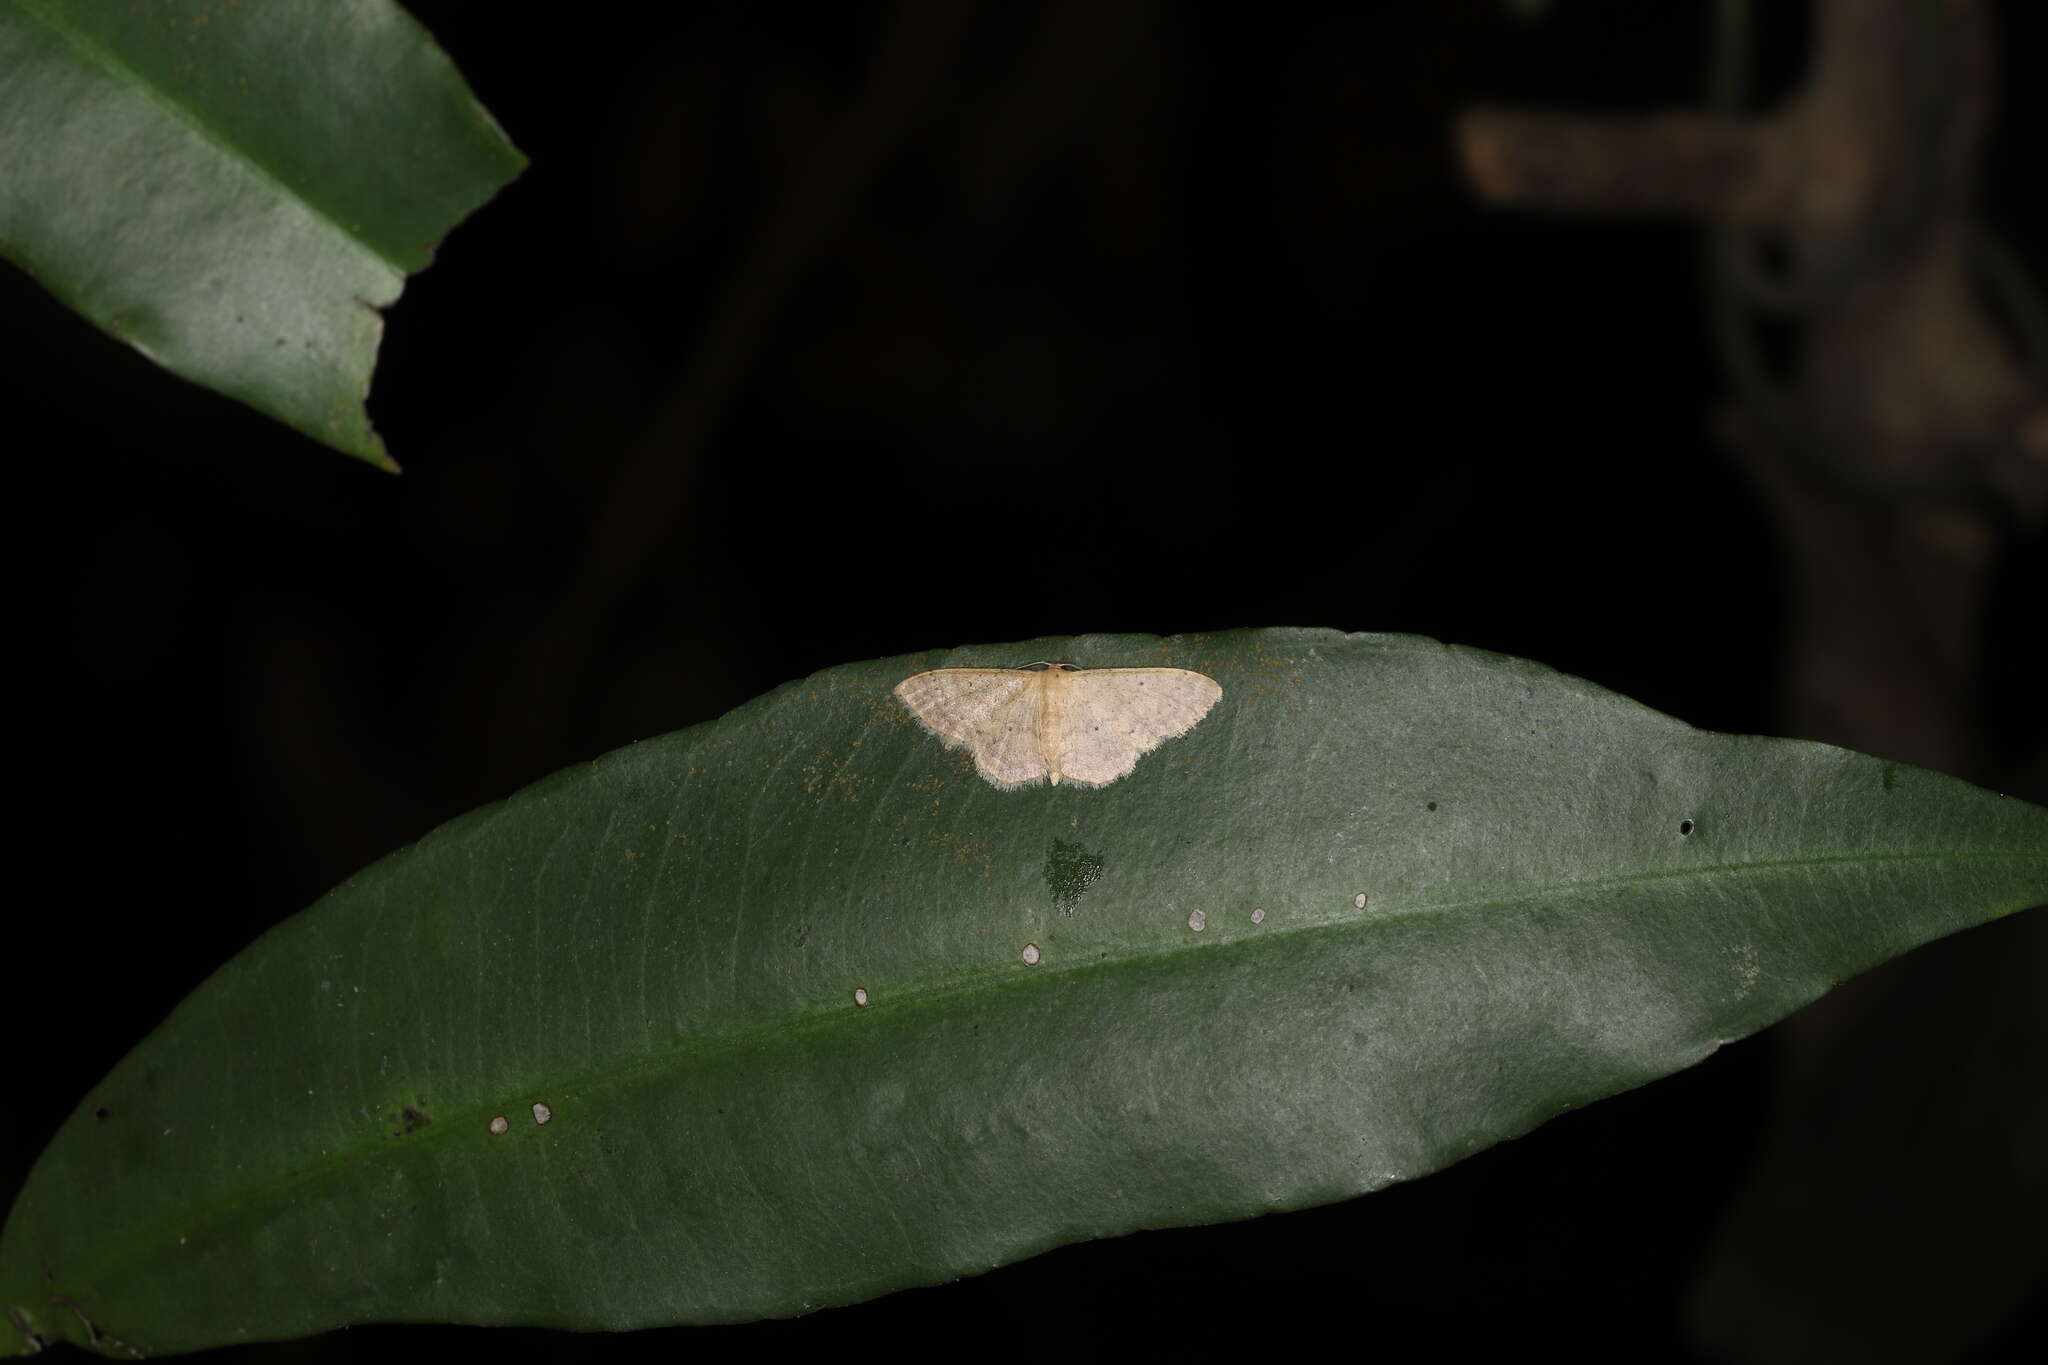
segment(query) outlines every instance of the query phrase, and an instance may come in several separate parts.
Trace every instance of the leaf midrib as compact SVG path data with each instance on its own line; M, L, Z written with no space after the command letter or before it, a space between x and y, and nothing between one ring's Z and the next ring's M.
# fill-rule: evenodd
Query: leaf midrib
M815 1031L855 1016L871 1022L973 992L1048 988L1085 973L1124 969L1188 952L1223 952L1254 945L1264 947L1309 935L1366 931L1421 915L1457 914L1582 892L1663 882L1848 865L1862 866L1922 862L2038 862L2048 876L2048 854L1932 851L1926 852L1823 855L1574 879L1529 889L1498 891L1400 909L1381 906L1358 917L1273 928L1231 939L1180 942L1110 960L1093 958L949 984L895 991L864 1009L821 1004L791 1013L765 1016L745 1028L714 1034L696 1033L660 1051L623 1058L615 1065L562 1080L530 1082L524 1089L536 1095L588 1094L628 1087L653 1072L682 1069L691 1063ZM86 1283L177 1238L232 1223L234 1217L271 1206L281 1196L319 1184L322 1179L358 1168L370 1151L391 1139L336 1145L298 1169L243 1186L194 1223L167 1214L93 1261L58 1273L51 1286ZM460 1137L501 1102L454 1110L421 1132L402 1139L410 1149Z
M47 0L10 0L15 5L41 21L59 39L114 76L122 84L177 121L225 158L245 166L287 200L303 205L311 216L388 268L401 282L408 275L405 266L346 224L319 201L297 187L242 146L223 137L197 113L97 39L51 11Z

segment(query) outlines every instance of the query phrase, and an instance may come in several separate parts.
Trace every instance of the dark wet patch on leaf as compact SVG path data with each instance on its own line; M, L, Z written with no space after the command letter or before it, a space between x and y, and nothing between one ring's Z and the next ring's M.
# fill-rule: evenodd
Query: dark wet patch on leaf
M1056 906L1063 915L1072 915L1079 900L1101 876L1106 863L1100 853L1089 852L1074 844L1055 838L1048 853L1043 874Z

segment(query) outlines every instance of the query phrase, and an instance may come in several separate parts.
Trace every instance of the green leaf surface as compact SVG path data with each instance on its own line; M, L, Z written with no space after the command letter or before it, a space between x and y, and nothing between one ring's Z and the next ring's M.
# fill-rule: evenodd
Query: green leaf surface
M344 452L391 465L362 408L387 308L447 231L519 171L522 160L424 29L390 0L0 0L0 252L25 268L66 304L173 372L249 404Z
M973 1273L1078 1239L1238 1218L1345 1198L1435 1170L1570 1108L1669 1073L1783 1016L1846 977L1934 937L2048 899L2048 811L1934 774L1816 744L1709 734L1542 666L1414 638L1287 630L1182 638L1084 637L856 664L789 685L713 723L630 747L461 819L362 873L228 963L83 1099L34 1170L0 1240L0 1331L156 1354L387 1319L620 1327L780 1316ZM889 689L922 668L1041 661L1196 668L1224 686L1214 712L1109 787L995 790L912 721Z

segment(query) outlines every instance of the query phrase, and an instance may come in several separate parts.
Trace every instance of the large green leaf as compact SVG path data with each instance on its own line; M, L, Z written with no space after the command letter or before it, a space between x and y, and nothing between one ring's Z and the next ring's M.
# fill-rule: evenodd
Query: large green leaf
M245 402L342 451L385 465L390 463L362 408L382 327L380 315L447 232L524 164L428 34L390 0L0 0L0 249L71 307L174 372Z
M1433 1170L1574 1106L1663 1075L1779 1018L1845 977L1934 936L2048 899L2048 812L1929 773L1815 744L1707 734L1542 666L1412 638L1273 630L1171 640L1093 636L852 665L788 686L711 724L631 747L462 819L361 874L230 962L83 1099L35 1169L0 1240L0 1330L158 1353L384 1319L611 1327L784 1315L983 1270L1068 1241L1338 1200ZM1035 661L1197 668L1226 689L1210 717L1108 787L995 790L910 721L889 688L923 667Z

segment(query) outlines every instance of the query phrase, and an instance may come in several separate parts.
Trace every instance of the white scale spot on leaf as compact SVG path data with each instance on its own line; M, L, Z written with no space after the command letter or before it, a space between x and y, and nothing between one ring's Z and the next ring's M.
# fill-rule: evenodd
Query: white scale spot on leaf
M854 1003L858 1006L866 1006L869 1002L869 995L865 988L856 988L853 993Z
M947 746L968 748L982 777L1000 790L1011 790L1041 782L1098 788L1129 774L1143 754L1195 727L1223 694L1220 685L1203 674L1174 668L1082 669L1056 662L1041 669L940 669L917 674L897 685L895 692L921 724Z
M1753 944L1743 944L1732 947L1731 952L1735 960L1737 985L1735 997L1739 1000L1745 998L1755 987L1761 976L1761 971L1758 950Z
M1266 913L1262 907L1255 907L1251 914L1251 921L1255 924L1259 924L1263 923L1266 917Z
M532 1106L532 1112L536 1124L544 1125L550 1122L553 1116L551 1108L545 1102L535 1102Z
M1206 912L1200 908L1196 908L1190 914L1187 921L1190 929L1196 932L1201 932L1206 928L1207 922Z
M493 1116L489 1121L488 1128L493 1135L501 1135L509 1131L509 1121L505 1115Z
M1367 894L1362 891L1355 893L1352 899L1352 903L1355 909L1362 910L1366 907L1368 900Z
M1028 966L1035 966L1040 962L1041 956L1039 947L1034 943L1027 943L1022 950L1020 956L1023 963Z

